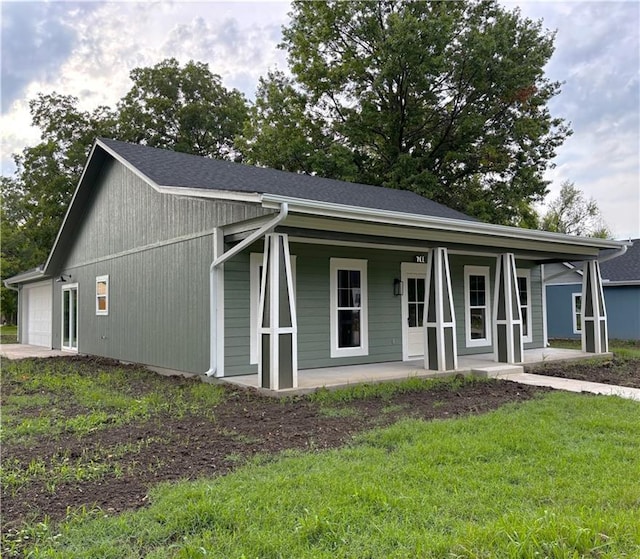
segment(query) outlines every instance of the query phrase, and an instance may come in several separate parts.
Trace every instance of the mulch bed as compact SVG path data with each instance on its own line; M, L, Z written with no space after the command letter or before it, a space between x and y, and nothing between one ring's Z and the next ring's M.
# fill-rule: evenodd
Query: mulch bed
M504 381L493 381L465 384L454 390L439 386L432 390L399 394L391 398L371 398L352 401L342 406L349 409L339 417L329 416L321 405L303 397L283 401L261 395L254 391L225 385L226 399L214 409L214 417L204 415L188 415L183 417L155 416L149 420L95 431L86 436L64 435L31 439L27 444L9 443L2 446L2 461L17 459L26 466L35 456L47 460L63 454L71 459L120 444L139 444L140 451L117 458L123 470L120 477L109 475L99 481L59 483L52 493L44 482L32 482L14 492L2 491L2 532L43 519L60 520L76 507L98 507L109 515L146 505L148 489L160 482L224 475L257 454L275 455L286 449L317 451L347 445L359 432L389 425L402 418L413 417L429 420L482 413L511 402L525 401L546 390ZM167 380L167 390L184 383L200 381L170 376ZM331 404L334 409L341 405Z

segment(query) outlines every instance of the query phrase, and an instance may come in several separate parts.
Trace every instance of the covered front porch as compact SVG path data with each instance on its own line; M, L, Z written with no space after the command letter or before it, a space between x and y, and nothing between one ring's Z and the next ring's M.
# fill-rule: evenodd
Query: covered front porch
M474 374L492 376L499 373L522 372L525 367L540 365L554 361L568 361L593 358L594 354L572 349L552 348L538 348L524 351L522 363L517 365L496 363L494 353L459 356L457 370L443 372L424 370L424 359L368 364L299 370L297 388L281 389L280 393L293 394L310 392L320 388L337 388L362 383L374 383L401 380L413 377L424 378L434 378L459 374ZM226 377L220 380L247 387L260 388L260 378L258 373L238 376ZM603 353L595 357L610 357L611 353Z

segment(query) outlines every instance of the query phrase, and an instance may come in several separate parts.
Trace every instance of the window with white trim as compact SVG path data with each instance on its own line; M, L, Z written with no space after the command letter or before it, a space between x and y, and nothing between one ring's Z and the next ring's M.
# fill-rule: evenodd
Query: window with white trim
M260 298L261 280L263 265L263 253L251 253L250 256L250 364L258 364L258 323ZM294 296L296 292L296 265L297 257L291 254L291 262Z
M467 347L491 346L491 327L490 318L491 314L490 299L490 268L483 266L465 266L464 271L465 306L465 335Z
M531 274L529 269L519 269L517 272L517 281L520 303L520 307L522 319L522 330L523 342L530 343L533 341L532 332L531 299Z
M572 293L572 318L573 334L582 334L582 293Z
M367 291L367 260L330 258L330 303L331 357L339 357L368 355L368 314Z
M109 276L106 275L96 277L96 315L109 315Z

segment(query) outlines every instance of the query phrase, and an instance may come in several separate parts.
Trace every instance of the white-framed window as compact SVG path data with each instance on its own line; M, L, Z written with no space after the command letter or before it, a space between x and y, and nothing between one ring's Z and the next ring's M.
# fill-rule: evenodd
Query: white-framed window
M522 319L522 330L523 342L530 343L533 341L532 331L531 300L531 272L527 269L517 269L517 281L520 303L520 307Z
M490 318L491 314L490 299L490 268L486 266L464 266L465 313L465 335L467 347L491 346L491 327Z
M572 316L573 334L582 334L582 293L572 293Z
M368 355L368 318L367 275L367 260L335 258L330 258L330 315L331 357L339 357Z
M261 279L263 264L263 253L251 253L250 256L250 364L258 364L258 326L260 297ZM297 257L291 254L291 263L294 297L296 293L296 267Z
M109 315L109 275L96 276L96 315Z

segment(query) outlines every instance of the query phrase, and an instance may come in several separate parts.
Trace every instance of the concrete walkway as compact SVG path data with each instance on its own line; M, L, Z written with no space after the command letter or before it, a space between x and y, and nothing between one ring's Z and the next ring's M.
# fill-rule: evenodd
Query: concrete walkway
M622 398L640 401L640 388L632 388L593 382L541 375L529 373L518 372L493 375L497 378L529 385L548 387L559 390L574 392L586 392L596 394L617 396Z

